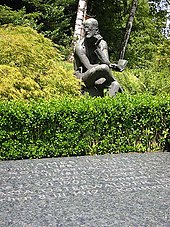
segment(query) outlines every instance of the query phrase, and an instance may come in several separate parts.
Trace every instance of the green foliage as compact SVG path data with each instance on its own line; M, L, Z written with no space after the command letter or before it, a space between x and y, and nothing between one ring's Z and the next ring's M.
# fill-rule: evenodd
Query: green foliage
M17 5L14 1L2 1L0 7L0 23L3 24L7 23L11 23L19 25L28 25L34 28L59 45L66 48L64 50L66 55L69 54L67 50L71 43L74 24L73 18L77 17L76 16L77 4L74 0L52 0L54 1L48 0L43 2L42 0L20 0Z
M53 43L42 35L37 33L36 31L28 27L16 26L9 25L9 26L4 25L0 27L0 50L1 48L0 57L0 99L10 99L16 98L18 99L23 98L25 99L45 97L44 98L56 97L66 95L78 95L80 90L80 85L78 81L74 77L72 68L69 64L62 61L62 56L58 49L58 46Z
M170 71L167 67L161 70L155 70L155 68L151 68L149 69L128 69L121 73L115 73L117 80L120 82L126 93L133 94L143 93L155 95L158 94L169 94L170 92Z
M90 99L84 98L79 99L71 98L57 99L49 101L41 100L37 102L19 102L13 101L0 103L0 157L2 160L13 159L53 157L65 156L86 155L126 152L141 152L161 150L164 147L170 125L170 96L147 96L142 95L134 96L120 95L115 99L107 97L105 98Z
M40 29L41 26L37 24L37 21L40 19L41 13L37 12L29 13L27 15L25 7L20 10L16 11L17 10L13 10L9 7L0 5L0 23L1 25L6 24L13 23L11 24L18 25L25 25L30 26L35 29Z
M9 23L19 24L21 25L26 24L32 26L59 45L60 45L66 59L72 50L70 47L71 46L73 30L74 30L76 14L77 10L78 0L48 0L44 1L40 0L22 0L17 2L11 1L1 0L0 13L0 24ZM158 49L159 44L163 44L164 40L162 32L165 27L166 17L166 10L159 7L160 5L160 0L146 1L148 0L140 0L133 24L132 30L125 56L129 63L128 65L132 68L136 67L149 67L153 65L152 62ZM108 43L112 61L118 60L119 53L132 3L132 0L122 0L124 1L116 0L115 1L109 0L92 0L88 2L88 8L87 13L95 17L99 22L101 34Z
M167 71L169 71L168 75L169 74L170 75L170 39L166 39L166 40L163 41L165 42L161 42L158 46L157 51L154 56L154 59L156 70L161 71L165 69L167 69Z
M125 57L128 61L131 68L146 68L155 67L155 65L154 58L158 51L159 45L163 45L166 41L166 39L163 35L163 28L165 25L166 19L164 10L163 12L161 17L160 18L158 11L156 14L156 9L145 0L140 0L138 8L137 13L135 17L131 34Z

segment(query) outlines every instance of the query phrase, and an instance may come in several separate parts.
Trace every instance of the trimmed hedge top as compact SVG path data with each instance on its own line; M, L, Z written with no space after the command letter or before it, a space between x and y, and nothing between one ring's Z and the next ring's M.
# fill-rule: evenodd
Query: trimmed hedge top
M108 153L131 152L140 152L162 150L169 135L170 121L170 95L162 96L136 96L118 95L115 99L107 97L103 98L82 98L78 99L72 98L64 98L60 100L54 100L46 101L42 100L29 102L0 102L0 156L1 160L10 159L36 158L65 156L84 155L103 154Z

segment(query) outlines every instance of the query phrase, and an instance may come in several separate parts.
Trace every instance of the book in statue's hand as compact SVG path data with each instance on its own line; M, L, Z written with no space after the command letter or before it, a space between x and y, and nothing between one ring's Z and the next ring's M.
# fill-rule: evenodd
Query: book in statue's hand
M128 62L127 60L119 59L118 63L116 64L110 64L110 68L111 68L117 71L122 72L125 68Z

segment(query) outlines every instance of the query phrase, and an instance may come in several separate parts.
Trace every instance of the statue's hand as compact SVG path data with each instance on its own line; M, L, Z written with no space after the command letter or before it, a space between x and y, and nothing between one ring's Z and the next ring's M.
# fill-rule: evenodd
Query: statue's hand
M112 63L108 66L112 69L117 70L117 64L114 64Z
M122 72L125 68L128 62L127 60L119 59L118 64L110 64L110 68L111 68L117 71Z
M124 70L117 65L118 64L112 64L112 62L109 66L110 68L116 71L121 72Z

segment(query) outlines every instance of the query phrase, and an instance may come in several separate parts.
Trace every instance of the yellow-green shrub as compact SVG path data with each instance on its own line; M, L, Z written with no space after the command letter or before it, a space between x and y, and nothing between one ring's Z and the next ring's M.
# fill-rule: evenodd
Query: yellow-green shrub
M74 78L73 73L72 67L66 65L70 63L62 63L62 56L57 47L53 42L46 38L42 35L37 33L36 31L29 27L17 26L9 25L5 25L0 27L0 78L1 81L0 86L0 99L36 98L41 97L47 98L56 97L64 95L80 95L80 86L79 81Z

